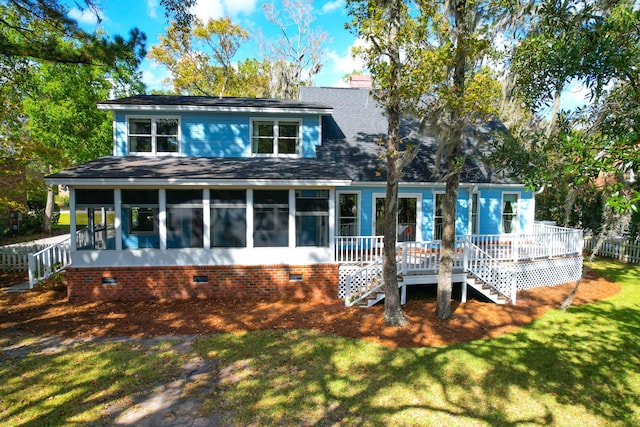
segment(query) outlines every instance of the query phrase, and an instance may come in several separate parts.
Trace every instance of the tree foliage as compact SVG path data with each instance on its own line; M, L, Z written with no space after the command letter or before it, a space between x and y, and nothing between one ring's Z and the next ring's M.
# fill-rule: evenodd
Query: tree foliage
M195 20L195 26L185 32L178 22L171 22L164 35L160 35L160 42L151 48L149 57L166 66L172 75L169 81L173 86L173 90L179 94L214 96L267 96L269 92L269 64L252 59L248 59L235 65L232 60L242 43L249 38L248 32L227 18L211 20L205 23L199 20Z

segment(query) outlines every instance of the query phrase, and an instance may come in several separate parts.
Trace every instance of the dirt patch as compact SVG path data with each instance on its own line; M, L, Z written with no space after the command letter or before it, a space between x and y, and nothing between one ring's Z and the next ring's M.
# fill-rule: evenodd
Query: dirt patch
M384 326L382 303L370 308L345 308L341 301L330 303L314 303L302 301L249 301L189 300L158 302L111 302L74 304L66 302L66 289L59 287L51 290L49 286L22 294L0 294L0 334L23 333L38 335L60 334L72 337L104 337L111 336L150 337L176 334L183 335L204 335L265 329L309 329L377 342L390 347L411 347L438 346L477 339L490 338L515 330L537 318L550 309L557 308L575 284L567 284L551 288L540 288L519 293L517 305L498 305L473 299L466 303L453 302L453 319L441 322L435 318L435 301L428 288L422 293L410 291L408 303L403 308L410 322L408 326L403 328ZM599 300L616 294L621 288L617 285L588 271L573 304L582 304Z
M28 272L24 271L25 272L16 272L6 271L0 270L0 289L11 286L20 284L25 282L29 280L28 276Z

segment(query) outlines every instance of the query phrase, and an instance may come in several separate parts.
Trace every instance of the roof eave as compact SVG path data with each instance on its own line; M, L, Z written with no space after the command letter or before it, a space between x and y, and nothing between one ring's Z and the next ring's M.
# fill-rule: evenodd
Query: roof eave
M143 105L121 104L99 103L97 105L98 109L108 111L127 111L150 112L209 112L232 113L276 114L312 114L329 115L333 113L333 108L317 107L243 107L188 105Z
M287 179L283 180L277 179L178 179L171 178L167 179L123 178L70 178L52 176L44 178L47 185L64 185L74 187L85 187L89 188L104 187L152 187L157 188L173 186L194 187L210 187L214 186L235 187L328 187L351 186L351 180L341 179Z

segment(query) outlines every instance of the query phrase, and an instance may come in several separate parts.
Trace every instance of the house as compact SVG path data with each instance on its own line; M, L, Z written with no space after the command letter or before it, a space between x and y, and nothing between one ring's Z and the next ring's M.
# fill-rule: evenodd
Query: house
M114 112L114 153L46 177L47 184L67 185L70 190L71 232L71 263L67 274L69 300L146 299L205 297L237 298L281 295L309 299L344 298L347 304L380 299L382 230L384 215L385 175L379 142L387 133L386 119L366 88L302 88L300 101L174 96L136 96L102 102L98 108ZM544 228L534 222L535 194L508 176L495 173L479 160L497 124L488 122L485 129L475 129L464 139L467 156L458 197L457 230L460 258L456 262L457 280L480 290L489 282L495 299L515 301L515 287L565 283L581 272L581 234L573 230ZM406 170L400 186L398 222L398 256L403 292L411 283L434 283L442 225L441 203L445 187L435 168L435 139L415 133L415 121L403 120L404 135L422 144L419 155ZM496 268L499 261L525 266L516 272L512 267ZM81 211L87 213L87 228L78 226ZM546 264L524 262L543 259Z

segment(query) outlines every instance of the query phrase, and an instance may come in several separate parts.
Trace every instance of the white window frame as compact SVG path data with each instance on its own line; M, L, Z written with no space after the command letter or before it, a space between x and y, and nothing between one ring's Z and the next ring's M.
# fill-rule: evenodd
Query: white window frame
M521 193L517 192L502 192L501 198L500 213L500 234L516 234L520 231L521 208ZM515 212L513 213L515 226L513 230L509 233L504 232L504 209L505 199L504 201L506 195L515 195L516 197Z
M294 118L274 118L254 117L250 119L250 133L249 137L250 143L250 152L253 157L288 157L297 158L302 157L302 139L303 137L302 120ZM273 153L258 153L254 151L253 134L255 122L273 122L273 131L274 135L273 140ZM278 152L278 139L279 123L282 122L298 123L298 140L296 146L295 154L282 154Z
M405 198L416 198L416 220L415 241L422 241L422 193L408 193L402 192L398 194L398 199ZM376 200L380 198L385 199L387 194L383 193L372 193L372 235L375 236L376 234L376 226L377 222L376 217ZM396 215L396 227L398 223L398 219Z
M340 224L340 195L346 194L347 195L356 195L357 199L356 204L356 236L358 236L362 233L360 232L361 220L361 191L336 191L336 233L340 232L339 226ZM342 237L341 233L335 235Z
M138 156L179 156L182 152L181 118L180 116L170 116L136 115L127 115L125 118L126 133L125 138L126 148L127 154ZM151 151L147 152L133 151L130 150L129 137L132 135L129 131L129 122L133 119L147 119L151 120ZM177 126L178 152L171 152L157 151L157 119L172 119L177 120ZM142 136L142 134L132 134L135 136Z

